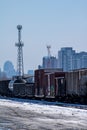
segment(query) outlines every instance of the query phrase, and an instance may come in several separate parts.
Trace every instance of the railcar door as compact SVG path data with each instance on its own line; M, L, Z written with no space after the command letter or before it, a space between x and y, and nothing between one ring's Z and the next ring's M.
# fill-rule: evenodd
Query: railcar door
M63 77L59 77L57 78L56 79L56 96L59 96L57 97L61 96L65 96L65 92L66 94L65 89L66 91L65 78Z

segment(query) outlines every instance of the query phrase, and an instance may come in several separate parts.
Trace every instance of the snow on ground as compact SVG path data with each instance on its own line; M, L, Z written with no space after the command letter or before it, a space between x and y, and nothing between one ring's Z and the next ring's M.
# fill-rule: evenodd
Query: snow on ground
M0 98L0 130L74 130L87 130L87 110L83 109L81 109L73 108L71 104L71 107L63 107L57 105L59 104L55 103L53 103L42 101L31 100L19 99L13 99L9 98L9 99L4 98ZM86 106L83 106L83 108L86 108ZM66 106L68 106L69 105L63 104ZM54 104L58 104L56 105ZM78 106L77 104L76 106Z

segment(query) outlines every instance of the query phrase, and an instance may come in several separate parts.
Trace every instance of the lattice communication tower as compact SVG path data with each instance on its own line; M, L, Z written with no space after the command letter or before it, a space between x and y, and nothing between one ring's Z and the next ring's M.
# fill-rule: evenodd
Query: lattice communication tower
M22 41L21 40L21 35L22 25L17 25L18 33L18 43L15 43L15 45L18 49L17 62L17 75L21 77L24 75L24 71L23 58L23 49L22 49L24 45Z

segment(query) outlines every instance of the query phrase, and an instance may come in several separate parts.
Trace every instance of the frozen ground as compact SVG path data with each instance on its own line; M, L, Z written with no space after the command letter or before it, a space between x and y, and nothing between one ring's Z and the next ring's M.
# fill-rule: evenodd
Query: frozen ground
M18 99L12 99L0 98L0 130L87 130L87 108L86 106L82 106L84 109L73 108L75 107L72 105L68 107L64 107L65 106L69 106L65 104L64 105L63 107L53 104L55 103L49 103L42 101L42 102L37 101ZM76 105L76 107L81 107L77 105Z

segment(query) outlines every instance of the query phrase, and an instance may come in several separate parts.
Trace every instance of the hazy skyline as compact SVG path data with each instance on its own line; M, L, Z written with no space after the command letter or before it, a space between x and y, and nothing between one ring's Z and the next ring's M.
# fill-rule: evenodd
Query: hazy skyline
M59 55L58 54L58 51L63 47L74 47L72 48L79 52L82 51L87 51L87 5L87 0L0 0L0 46L1 44L0 51L0 66L1 70L3 66L5 62L5 61L10 60L14 65L16 70L17 60L17 48L15 47L15 43L16 43L18 38L18 34L16 26L19 24L21 24L23 28L22 31L22 40L24 43L23 51L24 55L24 68L25 72L28 70L33 69L37 69L38 65L43 63L42 62L42 57L47 55L47 50L46 45L51 45L51 54L55 56Z

